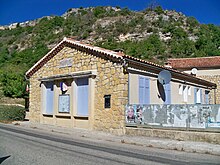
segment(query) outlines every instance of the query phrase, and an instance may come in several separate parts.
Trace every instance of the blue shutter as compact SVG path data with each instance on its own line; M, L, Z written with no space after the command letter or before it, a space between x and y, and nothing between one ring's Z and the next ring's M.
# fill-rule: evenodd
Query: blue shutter
M197 89L198 88L194 87L194 102L196 105L197 101Z
M205 104L209 104L209 91L205 90Z
M150 80L148 78L141 76L139 76L139 104L149 104L150 102Z
M45 102L46 106L44 107L46 107L46 111L44 111L48 114L53 114L54 99L54 95L53 82L46 82L45 87L46 85L46 98Z
M77 79L77 115L82 116L88 116L88 78L79 78L81 79Z
M145 78L145 93L144 97L145 95L144 104L150 104L150 80L147 78Z
M165 84L164 86L165 94L166 98L165 96L165 100L164 104L171 104L171 87L169 82L168 84Z
M139 76L139 104L144 104L144 78L141 76Z

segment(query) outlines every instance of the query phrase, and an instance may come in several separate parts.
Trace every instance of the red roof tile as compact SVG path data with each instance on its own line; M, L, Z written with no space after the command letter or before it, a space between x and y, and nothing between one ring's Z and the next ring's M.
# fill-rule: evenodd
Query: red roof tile
M200 68L220 68L220 56L215 56L211 57L207 57L191 58L178 58L168 59L167 63L174 68L179 69L183 69Z

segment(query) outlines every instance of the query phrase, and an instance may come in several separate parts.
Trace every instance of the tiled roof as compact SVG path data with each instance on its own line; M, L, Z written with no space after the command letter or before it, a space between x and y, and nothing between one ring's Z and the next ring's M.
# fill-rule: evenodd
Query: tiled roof
M84 42L73 40L75 39L68 38L64 38L64 41L68 43L74 44L81 47L95 51L102 53L106 55L112 56L118 58L122 58L123 54L123 53L110 50L95 46L88 44L82 43Z
M211 57L207 57L191 58L178 58L168 59L167 63L174 68L179 69L183 69L200 68L215 68L219 67L220 69L220 56L215 56Z
M172 74L172 78L174 78L182 80L185 82L188 82L200 84L213 88L216 88L216 84L210 82L199 78L190 74L184 72L178 71L178 70L166 67L150 62L140 59L132 57L133 56L124 55L123 58L125 59L129 59L135 61L135 65L137 66L140 65L140 68L142 68L144 64L148 65L148 67L147 68L152 72L157 74L164 69L164 70L168 70ZM136 62L139 62L139 65L138 63Z
M74 40L70 38L64 38L61 42L50 51L42 58L32 67L26 72L26 77L30 77L37 71L52 58L61 50L62 50L64 46L74 47L75 48L82 51L86 51L92 54L93 54L109 58L109 59L118 61L119 62L128 61L128 63L134 66L138 66L141 69L146 68L152 72L157 74L162 70L164 69L169 70L174 78L181 79L184 81L189 81L189 82L201 84L209 87L214 88L216 87L216 84L203 80L191 75L179 71L174 69L165 67L151 62L136 58L126 55L123 53L105 49L87 44Z

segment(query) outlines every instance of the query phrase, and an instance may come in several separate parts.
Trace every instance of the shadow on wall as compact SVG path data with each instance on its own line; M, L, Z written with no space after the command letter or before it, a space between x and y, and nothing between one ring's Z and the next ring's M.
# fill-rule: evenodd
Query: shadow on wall
M157 86L159 94L158 97L160 98L165 102L166 101L166 97L164 87L157 79Z

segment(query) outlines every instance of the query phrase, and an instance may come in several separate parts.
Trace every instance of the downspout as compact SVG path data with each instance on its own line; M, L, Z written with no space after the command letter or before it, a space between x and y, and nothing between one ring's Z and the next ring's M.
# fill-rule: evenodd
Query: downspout
M128 73L128 63L124 58L122 63L123 71L124 73Z
M123 58L122 66L123 68L123 72L124 74L128 74L128 87L127 85L128 88L128 105L130 101L129 100L130 100L129 95L129 84L130 80L129 79L130 75L129 77L128 66L128 61L127 63L126 59Z
M26 81L29 81L29 77L28 79L26 73L24 76Z
M129 105L130 101L129 94L130 93L129 90L129 85L130 79L129 81L130 78L128 70L128 62L122 57L123 58L122 61L123 72L124 74L128 74L128 84L127 82L128 86L127 84L128 92L127 100L128 98L127 103L127 105L126 104L124 107L124 125L122 129L124 134L126 133L126 128L125 130L126 126L126 116L125 118L126 114L126 108L127 106L128 105Z
M27 93L27 84L28 86L28 96L24 98L25 100L25 107L26 111L29 111L29 95L30 87L29 84L30 84L29 80L30 82L29 77L28 79L26 73L24 76L27 83L26 84L26 89L25 89Z

